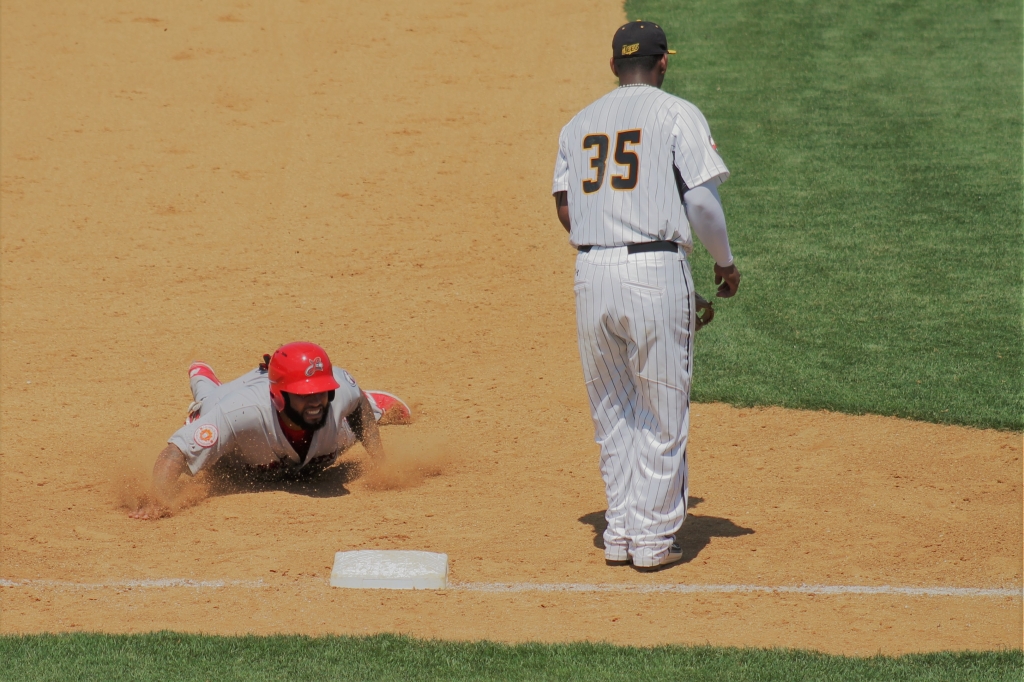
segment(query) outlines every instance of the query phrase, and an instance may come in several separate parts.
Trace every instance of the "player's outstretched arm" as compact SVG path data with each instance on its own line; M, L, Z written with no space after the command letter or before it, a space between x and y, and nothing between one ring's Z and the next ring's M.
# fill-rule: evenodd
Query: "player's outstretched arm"
M372 407L365 395L361 395L359 406L346 418L353 432L363 445L372 460L378 463L384 461L384 453L379 430Z
M567 232L571 232L569 208L567 201L567 192L561 191L554 194L556 209L559 221Z
M149 520L157 519L170 514L170 504L175 486L181 474L185 472L187 468L185 457L175 445L169 443L159 455L153 469L153 499L145 500L140 507L130 512L129 516L136 519Z

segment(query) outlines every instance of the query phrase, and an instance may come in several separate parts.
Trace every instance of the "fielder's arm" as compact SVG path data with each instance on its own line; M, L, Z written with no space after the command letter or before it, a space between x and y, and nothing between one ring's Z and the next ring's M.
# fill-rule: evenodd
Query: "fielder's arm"
M733 261L723 208L717 190L718 180L715 179L687 191L683 196L684 206L688 220L694 232L716 262L714 268L716 284L720 285L716 295L724 298L734 296L739 287L741 276Z
M378 427L373 410L366 396L362 394L358 406L346 418L354 434L361 442L372 459L379 462L384 460L384 452Z
M568 232L570 231L570 218L569 209L567 201L567 192L561 191L554 194L554 196L558 218L565 230Z
M154 499L146 501L143 505L129 514L131 518L147 520L161 518L169 513L169 508L175 486L181 474L187 472L187 464L183 454L174 444L168 444L159 455L153 469L153 491Z

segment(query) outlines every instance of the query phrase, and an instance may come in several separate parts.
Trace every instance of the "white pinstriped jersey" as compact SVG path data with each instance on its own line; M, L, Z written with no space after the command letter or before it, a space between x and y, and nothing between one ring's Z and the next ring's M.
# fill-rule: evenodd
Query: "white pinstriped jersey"
M552 193L567 191L571 225L570 242L574 245L616 246L662 240L680 243L688 254L692 249L692 238L681 197L683 192L717 177L724 182L730 173L717 152L705 116L692 104L650 85L627 85L610 92L578 113L560 132Z

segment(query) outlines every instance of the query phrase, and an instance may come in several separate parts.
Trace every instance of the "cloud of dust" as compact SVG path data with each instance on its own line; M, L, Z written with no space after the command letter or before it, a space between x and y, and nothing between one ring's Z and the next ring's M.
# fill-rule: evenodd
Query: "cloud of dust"
M382 438L386 457L384 462L378 464L367 460L364 464L364 474L360 480L367 489L377 491L404 490L421 484L426 478L440 476L452 462L450 450L443 437L436 435L426 435L403 430L397 432L387 429L382 431Z
M347 466L356 468L346 476L357 475L362 486L371 491L391 491L407 489L421 484L425 479L442 475L453 459L444 437L411 432L402 428L387 428L382 430L382 439L386 456L383 462L375 463L365 459L360 462L350 462ZM128 452L111 474L113 498L118 508L131 512L153 506L156 502L152 484L152 470L157 454L149 450ZM202 472L194 477L182 476L168 507L162 511L161 516L170 516L202 502L211 494L217 494L217 486L223 484L217 478Z
M155 505L156 499L152 484L152 468L156 458L154 453L141 453L136 451L130 453L120 461L110 478L114 500L118 508L131 512ZM209 493L210 485L205 476L201 474L195 477L182 476L169 504L163 511L163 516L169 516L183 509L194 506L205 500Z

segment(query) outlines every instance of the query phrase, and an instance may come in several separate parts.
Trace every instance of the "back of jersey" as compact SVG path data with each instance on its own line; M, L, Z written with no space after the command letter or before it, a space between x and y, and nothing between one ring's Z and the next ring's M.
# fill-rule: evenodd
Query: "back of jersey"
M552 192L567 191L571 225L570 242L574 245L616 246L662 240L682 244L688 253L692 247L692 240L682 201L682 195L686 190L718 177L722 182L730 175L714 144L706 119L694 105L650 85L626 85L614 90L581 111L561 131Z

